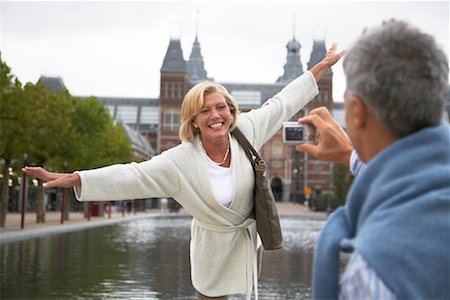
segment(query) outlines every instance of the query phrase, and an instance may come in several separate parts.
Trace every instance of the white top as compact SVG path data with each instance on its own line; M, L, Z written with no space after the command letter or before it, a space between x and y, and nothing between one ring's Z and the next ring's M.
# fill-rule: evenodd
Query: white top
M233 191L232 165L232 164L227 168L219 166L214 162L205 154L207 158L208 166L209 178L211 182L212 189L216 200L224 206L229 208L232 201L234 189Z
M351 154L349 164L349 168L352 174L356 176L357 175L363 173L366 167L366 164L365 164L360 160L358 155L354 149Z
M353 299L372 299L393 300L397 299L396 295L390 290L378 276L376 272L372 269L358 252L352 253L352 255L350 260L347 265L344 273L340 282L341 286L339 297L340 300Z

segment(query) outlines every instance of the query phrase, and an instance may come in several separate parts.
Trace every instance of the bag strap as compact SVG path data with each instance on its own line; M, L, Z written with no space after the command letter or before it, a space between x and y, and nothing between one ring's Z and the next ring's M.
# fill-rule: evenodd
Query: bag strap
M247 156L252 163L252 166L255 167L254 162L262 161L264 162L262 158L260 157L258 153L251 144L242 132L238 127L234 127L236 128L231 132L235 137L244 149Z

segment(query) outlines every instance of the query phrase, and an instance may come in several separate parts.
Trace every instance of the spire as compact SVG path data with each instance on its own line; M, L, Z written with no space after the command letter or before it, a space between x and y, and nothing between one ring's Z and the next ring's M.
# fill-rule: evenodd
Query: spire
M301 44L296 40L294 36L292 40L288 42L287 47L286 45L287 51L287 61L284 67L284 74L277 79L276 83L288 83L299 76L303 74L303 68L302 64L300 60L300 52ZM294 30L294 34L295 36L295 29ZM295 24L294 27L295 28Z
M58 77L47 76L41 75L38 81L45 85L52 93L56 93L62 90L67 90L62 78L58 76Z
M161 68L161 71L179 71L183 72L186 71L186 63L183 57L180 41L179 39L171 39Z
M325 56L327 51L326 48L324 40L314 40L313 47L311 54L310 60L307 64L307 67L309 71L315 64L316 64L322 60ZM326 75L332 75L332 73L331 68L327 70Z
M295 22L296 18L296 14L294 12L293 21L293 39L295 39L295 35L296 23Z
M196 37L198 36L199 26L199 10L197 10L196 13Z
M202 57L200 44L198 40L198 12L197 10L196 33L195 40L193 44L191 53L188 61L187 62L187 66L189 81L194 82L202 81L203 80L207 80L207 72L204 67L204 62Z

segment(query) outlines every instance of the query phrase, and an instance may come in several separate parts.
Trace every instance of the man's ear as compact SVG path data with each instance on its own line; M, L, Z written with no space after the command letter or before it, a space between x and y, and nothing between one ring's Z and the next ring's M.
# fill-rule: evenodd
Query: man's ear
M369 115L368 107L367 106L363 100L358 96L353 96L352 103L352 114L354 125L358 128L364 128L366 125Z

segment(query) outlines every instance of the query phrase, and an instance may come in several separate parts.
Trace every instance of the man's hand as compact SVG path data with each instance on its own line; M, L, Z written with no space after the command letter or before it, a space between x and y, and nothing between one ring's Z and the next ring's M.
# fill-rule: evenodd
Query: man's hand
M351 142L348 136L337 122L333 118L329 112L325 107L320 107L311 111L309 115L298 120L302 124L310 124L315 127L318 135L318 142L316 145L305 143L296 146L296 150L306 152L321 160L348 165L353 147Z

